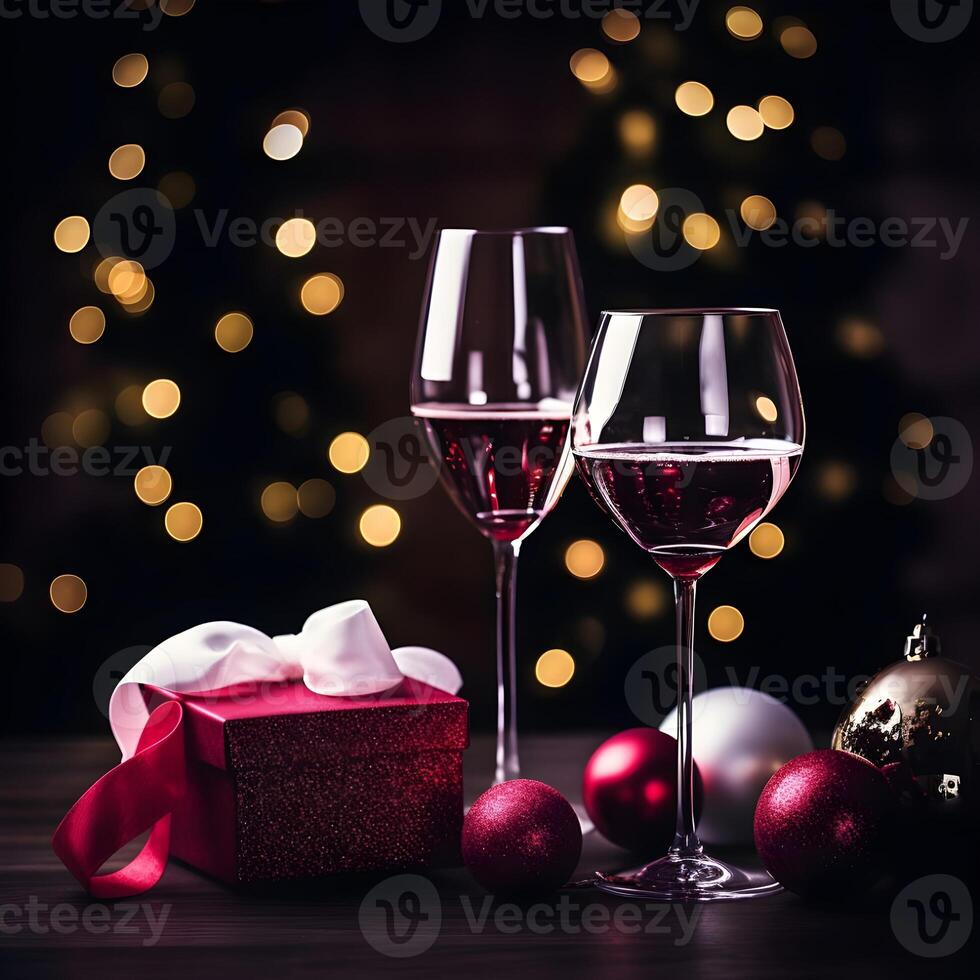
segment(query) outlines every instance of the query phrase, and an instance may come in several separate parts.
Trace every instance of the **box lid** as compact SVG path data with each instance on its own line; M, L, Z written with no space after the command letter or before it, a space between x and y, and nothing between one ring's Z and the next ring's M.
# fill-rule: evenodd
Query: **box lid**
M365 757L436 750L461 750L468 745L468 701L406 676L396 687L380 694L350 697L332 697L313 693L301 681L260 685L241 689L228 696L178 694L146 686L151 708L162 700L176 700L185 706L185 735L189 751L204 762L221 769L262 768L341 757Z

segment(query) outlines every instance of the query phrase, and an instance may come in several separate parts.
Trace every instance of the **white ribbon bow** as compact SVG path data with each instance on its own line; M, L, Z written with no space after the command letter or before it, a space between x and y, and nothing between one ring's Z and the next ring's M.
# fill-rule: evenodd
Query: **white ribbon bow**
M300 633L271 637L251 627L231 622L212 622L193 627L158 644L127 672L113 692L109 706L109 722L124 760L133 755L149 713L139 685L147 684L182 694L232 693L234 689L263 682L275 683L299 679L314 693L332 696L362 696L384 692L408 676L455 695L463 683L457 667L445 655L424 647L404 647L391 650L366 600L350 600L319 610L308 617Z

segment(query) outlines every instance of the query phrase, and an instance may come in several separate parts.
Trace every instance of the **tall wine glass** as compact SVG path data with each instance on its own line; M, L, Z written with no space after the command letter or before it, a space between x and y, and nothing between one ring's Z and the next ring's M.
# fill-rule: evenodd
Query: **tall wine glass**
M798 468L804 441L804 419L796 372L779 313L772 309L713 309L615 311L603 313L573 414L573 450L578 470L598 506L674 580L677 620L678 706L678 806L675 838L666 856L630 874L600 875L597 884L607 892L672 901L694 901L756 897L781 890L765 872L742 869L707 855L697 835L693 808L692 695L694 605L697 581L775 506Z
M412 412L424 427L442 482L455 504L492 544L496 564L498 696L496 782L519 777L516 704L515 585L520 545L555 505L573 470L568 437L572 404L585 361L586 331L583 295L572 233L567 228L535 228L500 232L448 229L439 234L432 260L411 386Z

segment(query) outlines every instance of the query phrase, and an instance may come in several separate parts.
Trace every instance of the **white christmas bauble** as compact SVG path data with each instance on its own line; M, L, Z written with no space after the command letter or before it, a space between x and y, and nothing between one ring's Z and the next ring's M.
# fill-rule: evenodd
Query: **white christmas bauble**
M703 802L697 828L701 840L710 844L746 844L752 842L754 812L759 796L770 777L788 761L813 749L813 743L804 725L786 705L767 694L749 688L727 687L702 692L693 698L693 755L703 781ZM660 730L676 738L677 714L675 708L661 724Z

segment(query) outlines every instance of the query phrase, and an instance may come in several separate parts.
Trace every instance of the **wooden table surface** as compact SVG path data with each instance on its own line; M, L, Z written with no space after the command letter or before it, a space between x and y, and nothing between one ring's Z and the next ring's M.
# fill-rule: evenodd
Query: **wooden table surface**
M150 893L106 905L88 899L49 849L51 832L69 805L99 775L118 760L108 739L9 741L0 744L0 865L0 960L5 978L135 977L144 980L223 975L232 980L249 977L498 977L645 977L678 975L684 978L845 977L958 977L976 971L976 936L953 955L928 959L911 954L900 944L890 924L890 899L827 907L808 904L789 893L761 900L692 907L650 906L622 911L623 902L592 890L566 891L563 911L556 899L537 909L494 906L462 868L429 873L441 906L441 924L429 917L412 940L429 948L398 959L388 955L394 947L372 919L362 930L358 913L364 896L387 876L333 879L247 892L233 891L172 861L159 885ZM549 781L574 799L584 759L601 738L580 736L528 739L524 746L525 774ZM470 800L489 783L492 746L479 738L467 754L467 795ZM587 837L580 870L621 867L629 858L593 833Z

